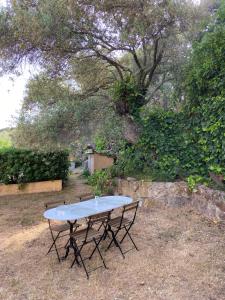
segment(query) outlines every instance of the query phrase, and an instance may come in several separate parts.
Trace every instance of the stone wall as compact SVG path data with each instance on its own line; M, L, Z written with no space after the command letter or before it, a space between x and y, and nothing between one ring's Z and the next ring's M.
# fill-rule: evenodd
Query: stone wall
M225 192L214 190L209 188L205 186L201 186L197 187L195 192L190 192L186 183L184 182L161 182L139 181L134 180L131 178L127 180L118 179L118 193L131 196L134 199L143 199L143 206L147 207L153 202L161 205L179 207L179 206L188 205L196 209L201 213L207 217L213 220L225 220Z

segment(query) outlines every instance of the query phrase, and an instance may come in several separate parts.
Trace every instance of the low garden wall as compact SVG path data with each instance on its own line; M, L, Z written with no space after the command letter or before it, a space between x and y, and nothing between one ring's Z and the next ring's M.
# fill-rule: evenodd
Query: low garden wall
M218 220L220 221L225 220L225 192L214 190L202 185L198 186L194 192L190 192L186 183L184 182L159 182L141 181L137 181L132 179L124 180L118 179L118 193L131 196L134 199L143 199L143 206L146 207L150 206L152 202L168 206L172 206L177 207L185 205L188 205L196 209L201 213L212 220Z
M43 152L35 150L10 148L0 150L0 196L26 194L48 192L57 192L62 190L62 182L67 180L69 167L68 152L61 150Z
M7 185L3 184L0 184L0 196L13 195L29 194L33 193L50 192L58 192L62 190L62 180L55 180L51 181L48 181L38 182L19 184L11 184Z

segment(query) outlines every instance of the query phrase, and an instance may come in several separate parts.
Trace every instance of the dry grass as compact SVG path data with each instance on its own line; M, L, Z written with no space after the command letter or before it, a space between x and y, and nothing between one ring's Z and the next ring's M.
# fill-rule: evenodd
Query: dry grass
M44 201L57 198L76 201L76 197L88 188L80 182L73 180L65 190L58 194L46 194L0 198L0 299L14 299L18 300L27 299L67 299L116 300L141 299L190 299L194 300L207 299L225 299L225 233L223 227L208 221L194 212L187 209L167 209L154 206L139 212L137 223L133 230L133 235L140 249L139 253L134 250L128 253L124 261L119 253L115 247L105 254L108 270L102 268L92 273L88 282L82 269L76 266L72 269L69 268L73 258L71 254L66 261L59 264L54 254L45 255L50 239L46 221L42 218L43 206ZM99 263L98 257L94 255L92 264ZM128 249L131 245L128 240L124 244L124 248Z

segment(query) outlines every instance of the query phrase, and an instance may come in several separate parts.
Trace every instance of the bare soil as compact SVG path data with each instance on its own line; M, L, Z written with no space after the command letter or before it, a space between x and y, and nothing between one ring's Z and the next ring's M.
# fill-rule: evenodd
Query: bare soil
M124 260L115 246L108 252L103 251L108 242L102 243L102 248L108 269L101 268L92 273L88 281L83 270L75 265L71 270L70 265L73 259L72 253L65 261L58 263L55 253L46 256L46 252L51 241L47 223L42 216L44 202L59 199L75 202L79 200L77 196L91 189L79 179L73 177L67 187L61 193L56 193L9 197L0 197L0 299L32 300L59 299L97 300L160 299L194 299L198 300L202 299L219 300L225 299L225 229L223 224L213 223L188 208L167 208L158 206L154 204L147 209L140 209L137 220L132 232L140 251L133 250L127 253ZM90 268L101 263L96 253L90 263ZM128 239L122 244L124 250L130 249L132 245ZM62 256L65 249L61 249Z

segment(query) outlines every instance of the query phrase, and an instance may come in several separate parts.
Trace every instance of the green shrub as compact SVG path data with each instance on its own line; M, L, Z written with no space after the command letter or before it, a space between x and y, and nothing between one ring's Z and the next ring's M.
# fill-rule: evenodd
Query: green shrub
M82 173L82 175L84 178L88 178L90 175L90 173L88 169L84 169Z
M21 184L22 183L42 181L61 179L64 181L67 179L69 166L68 155L67 151L45 152L41 152L29 150L11 148L9 149L2 149L0 152L0 182L7 184L17 183Z
M207 185L209 181L209 179L207 179L201 176L197 175L192 175L188 177L187 180L188 185L189 189L191 192L195 192L196 191L195 188L198 184L203 184Z
M99 196L103 194L112 194L115 186L115 182L112 178L111 171L110 169L105 169L107 170L99 170L94 172L94 174L88 177L88 183L92 186L94 187L94 193Z
M98 134L95 138L95 147L96 151L100 151L104 150L102 151L106 150L107 146L107 142L105 138L106 137L103 137L99 135Z

